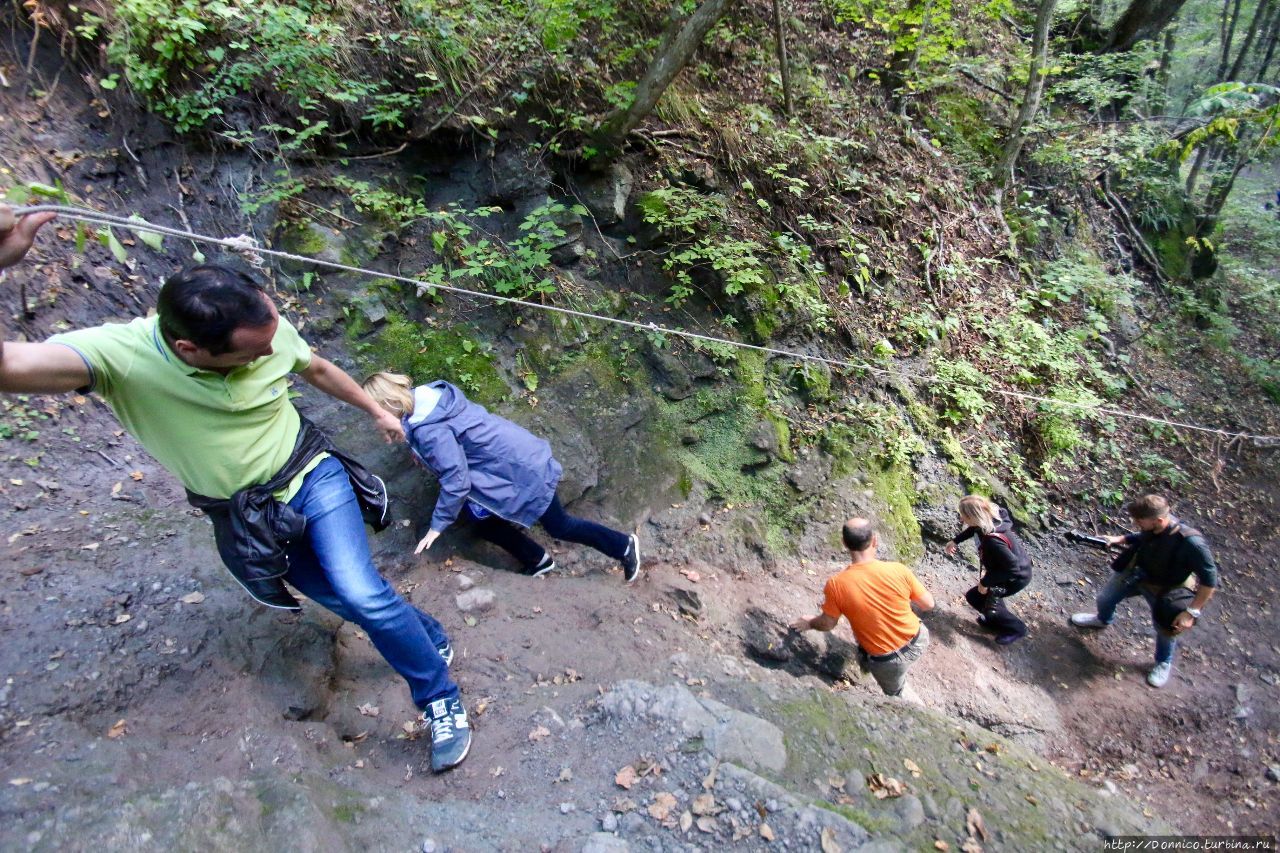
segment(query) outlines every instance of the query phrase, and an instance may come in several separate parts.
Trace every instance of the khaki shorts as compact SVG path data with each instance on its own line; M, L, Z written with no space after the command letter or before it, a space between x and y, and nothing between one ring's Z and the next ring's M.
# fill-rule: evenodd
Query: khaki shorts
M911 665L922 657L929 644L929 633L927 628L922 622L918 634L901 649L879 660L874 659L864 651L860 650L859 663L864 672L869 672L877 682L886 695L896 696L901 693L905 683L907 673Z

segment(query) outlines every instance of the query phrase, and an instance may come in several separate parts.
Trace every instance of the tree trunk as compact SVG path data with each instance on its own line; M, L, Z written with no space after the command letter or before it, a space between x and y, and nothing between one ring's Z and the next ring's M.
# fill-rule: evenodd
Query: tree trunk
M907 89L910 79L917 69L925 38L927 37L931 22L934 0L925 0L920 28L917 32L914 46L909 62L901 76L901 86L897 96L900 115L905 118L908 104Z
M1220 57L1217 75L1217 81L1227 80L1226 73L1229 65L1234 34L1239 17L1240 8L1242 0L1224 0L1220 29Z
M1276 49L1277 42L1280 37L1280 15L1273 15L1269 33L1264 41L1266 45L1265 52L1253 77L1255 81L1261 82L1265 80Z
M784 26L780 6L780 0L772 0L776 40L776 46L778 57L784 101L784 113L789 116L792 112L792 95Z
M1152 105L1152 114L1164 114L1168 106L1169 92L1169 81L1175 45L1175 30L1166 28L1164 35L1164 42L1155 81L1157 86L1157 94Z
M1244 62L1252 47L1257 36L1264 13L1270 10L1273 0L1260 0L1250 21L1249 28L1244 41L1228 75L1225 80L1239 81L1239 76L1243 68Z
M690 60L706 34L723 15L734 0L706 0L685 20L672 22L644 76L637 85L632 103L628 108L617 110L603 121L595 133L598 142L607 152L620 150L628 134L650 114L669 85Z
M1185 187L1185 193L1189 199L1193 196L1198 178L1208 153L1209 145L1200 145L1196 151L1196 157L1186 180Z
M1187 0L1133 0L1114 25L1104 46L1098 51L1099 53L1126 52L1140 41L1154 37L1170 23Z
M1037 114L1044 83L1044 71L1047 63L1048 45L1048 32L1058 0L1039 0L1032 45L1030 66L1022 104L1010 131L996 179L998 186L1003 189L1012 179L1013 170L1024 143L1024 130Z

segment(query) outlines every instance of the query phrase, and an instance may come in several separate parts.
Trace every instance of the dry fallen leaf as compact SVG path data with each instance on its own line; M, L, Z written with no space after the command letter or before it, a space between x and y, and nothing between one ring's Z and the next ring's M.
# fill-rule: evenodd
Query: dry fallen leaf
M141 481L144 479L144 475L142 471L136 470L130 473L131 479L135 481Z
M573 776L571 768L566 766L562 768L556 782L561 783L572 781Z
M126 613L121 613L116 616L114 620L114 624L119 625L127 622L131 620L132 616Z
M970 807L968 811L966 821L967 829L970 835L983 841L988 840L988 835L983 818L979 811L974 807Z
M358 710L361 715L372 717L377 717L380 713L380 708L377 706L370 703L365 703L358 706Z
M681 574L687 578L691 583L698 583L701 579L700 575L697 571L689 570L681 570Z
M920 778L922 772L919 766L915 762L910 759L903 759L904 768L912 774L913 778Z
M501 766L496 766L490 769L490 775L496 778L502 776L505 772L505 768Z
M842 853L843 849L837 842L835 838L835 831L830 827L825 827L822 831L820 838L820 842L823 853Z
M123 487L122 482L116 482L112 488L111 493L113 496L118 495L121 491Z
M29 784L32 782L32 779L24 777L17 777L19 778L10 779L8 784L15 786L21 786Z
M120 719L109 729L106 736L110 739L117 739L126 734L126 719Z
M639 808L633 799L622 797L616 797L612 806L612 811L622 814L628 813Z
M1033 805L1038 806L1038 799L1032 794L1026 794L1025 797L1026 801Z
M647 810L650 816L659 821L665 821L669 818L671 810L676 806L676 800L674 796L667 792L658 792L654 797Z
M702 832L707 833L712 833L717 830L718 826L715 816L703 816L696 819L697 828Z
M983 853L983 849L981 845L971 837L961 844L960 850L964 853Z
M693 814L698 815L716 815L720 810L717 806L713 795L709 793L704 793L695 797L691 807Z
M186 604L198 604L204 601L205 597L201 592L193 592L184 596L179 600Z
M550 731L544 726L539 725L528 734L528 740L532 742L537 742L551 735Z
M775 839L775 835L773 831L767 823L761 823L759 831L761 837L767 842L771 842Z
M679 819L679 825L681 832L687 833L692 826L693 822L693 817L691 813L686 810L681 815Z
M638 778L635 768L631 765L627 765L618 771L615 776L615 782L620 788L629 789L634 785Z
M937 850L942 851L944 853L950 849L950 845L946 841L939 839L935 839L933 846Z
M906 790L903 783L896 779L879 773L875 773L867 777L867 785L877 799L894 798L902 796Z

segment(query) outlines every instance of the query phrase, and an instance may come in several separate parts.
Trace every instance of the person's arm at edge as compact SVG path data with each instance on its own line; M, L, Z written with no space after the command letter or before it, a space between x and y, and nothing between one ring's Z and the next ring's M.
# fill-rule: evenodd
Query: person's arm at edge
M399 419L381 407L344 371L329 361L317 355L313 355L309 365L298 373L302 378L317 389L368 414L373 418L378 429L388 443L405 441L403 428Z
M0 339L0 392L19 393L62 393L87 386L92 379L81 356L67 347L54 344L6 342ZM18 264L29 251L39 229L55 217L52 213L38 214L15 219L10 205L0 205L0 270Z
M788 626L797 631L814 630L825 632L829 632L835 628L839 621L838 617L834 617L821 613L813 617L797 619Z

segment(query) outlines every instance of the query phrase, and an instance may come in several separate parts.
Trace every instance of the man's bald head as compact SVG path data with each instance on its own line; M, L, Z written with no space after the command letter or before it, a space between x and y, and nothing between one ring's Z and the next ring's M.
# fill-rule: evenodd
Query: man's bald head
M862 552L874 547L876 534L875 528L868 519L855 517L848 520L842 530L842 539L845 546L852 553Z

